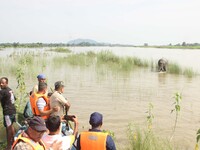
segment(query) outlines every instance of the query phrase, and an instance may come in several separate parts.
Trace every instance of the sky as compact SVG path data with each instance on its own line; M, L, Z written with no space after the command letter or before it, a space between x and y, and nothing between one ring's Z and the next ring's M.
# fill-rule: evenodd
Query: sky
M66 43L71 40L79 38L86 39L91 39L98 42L140 45L147 43L150 45L160 45L175 44L184 42L189 43L200 43L200 0L0 0L0 43L11 42L30 43L34 42L51 43Z

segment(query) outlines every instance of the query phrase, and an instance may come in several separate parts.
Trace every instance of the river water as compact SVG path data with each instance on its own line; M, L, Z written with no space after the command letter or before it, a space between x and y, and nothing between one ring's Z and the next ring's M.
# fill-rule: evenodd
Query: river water
M48 69L43 72L47 75L49 85L52 86L55 81L59 80L63 80L66 86L65 89L64 96L67 97L71 104L70 113L78 115L79 121L79 131L86 130L89 128L89 117L91 113L96 111L101 112L104 116L104 123L102 128L113 131L115 135L117 145L123 146L126 142L127 138L126 132L128 124L132 122L142 127L146 124L147 111L149 103L152 103L154 107L152 110L154 116L152 128L160 136L167 139L171 136L175 120L175 112L171 114L171 111L174 107L173 103L174 101L174 93L178 92L182 93L181 111L178 119L177 126L173 140L178 145L182 147L179 149L194 149L196 139L196 133L200 126L200 99L200 77L198 76L190 78L180 75L152 72L151 69L137 69L128 74L113 72L107 69L99 70L93 67L82 68L80 67L74 67L66 65L56 69L57 70ZM71 47L70 49L74 52L94 51L109 50L117 55L124 56L138 56L136 57L152 60L157 60L162 57L167 58L169 62L171 61L179 63L182 67L191 67L196 71L200 71L200 59L196 58L200 55L200 50L182 50L146 48L116 47ZM16 49L7 49L0 52L0 56L7 56ZM38 81L28 81L27 89L31 89ZM23 49L23 51L30 50L41 50L39 49ZM17 84L15 83L10 83L11 88Z

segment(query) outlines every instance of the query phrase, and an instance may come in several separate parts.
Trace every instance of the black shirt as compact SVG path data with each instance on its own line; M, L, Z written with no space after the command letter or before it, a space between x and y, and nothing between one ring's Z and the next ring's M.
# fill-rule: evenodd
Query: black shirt
M11 89L8 87L1 89L0 92L0 99L3 110L3 115L11 115L16 114L16 109L14 105L15 98L13 93Z

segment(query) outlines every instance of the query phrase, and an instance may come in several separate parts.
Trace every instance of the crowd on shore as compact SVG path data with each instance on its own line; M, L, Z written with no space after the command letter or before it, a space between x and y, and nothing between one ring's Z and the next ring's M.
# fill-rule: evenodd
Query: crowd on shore
M54 85L54 91L48 93L48 87L46 81L46 77L44 74L40 74L37 76L38 84L34 86L30 93L29 99L26 106L24 110L25 123L26 123L24 128L17 131L15 131L13 124L16 120L16 111L15 102L16 98L12 90L8 85L8 77L1 77L0 80L0 99L1 105L3 109L3 124L6 129L7 137L7 146L5 150L71 150L116 150L115 144L112 138L108 133L102 132L101 128L103 124L103 115L98 112L92 112L89 118L89 123L91 126L91 130L78 133L78 117L75 115L68 115L69 110L71 105L67 98L66 98L61 94L64 93L64 85L63 81L56 81ZM70 122L73 122L74 126L72 127Z

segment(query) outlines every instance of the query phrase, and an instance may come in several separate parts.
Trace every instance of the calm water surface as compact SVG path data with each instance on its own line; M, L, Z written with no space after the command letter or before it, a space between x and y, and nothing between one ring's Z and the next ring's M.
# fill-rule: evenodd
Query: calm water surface
M128 123L133 122L144 128L146 121L148 106L150 102L154 105L153 112L155 118L153 120L153 130L161 136L161 137L169 139L174 125L175 117L175 113L170 114L174 106L173 105L174 100L173 97L175 92L182 92L183 100L181 104L181 112L178 121L177 127L173 141L179 145L184 147L179 149L194 149L196 139L196 132L200 127L200 91L200 77L187 78L181 75L175 75L153 72L149 69L137 69L128 74L117 72L113 72L105 68L99 69L92 67L83 68L67 66L62 66L56 69L54 68L49 68L44 72L47 76L49 86L53 87L53 83L58 80L63 80L66 86L64 94L69 100L71 104L70 113L78 115L79 121L79 127L80 131L89 129L89 125L88 120L91 113L95 111L101 112L104 116L104 120L103 129L114 131L117 143L123 146L126 141L126 132ZM196 58L200 55L200 50L185 50L151 49L133 48L103 47L105 48L90 47L76 48L70 48L74 52L80 52L92 50L96 51L105 50L111 50L118 55L127 56L137 56L141 58L158 60L161 57L166 57L168 60L177 62L184 66L194 67L193 68L199 71L200 60ZM38 82L27 78L27 90L30 90ZM8 51L12 52L12 48L7 51L0 51L0 56L8 55ZM16 86L15 80L11 79L10 87L14 89Z

